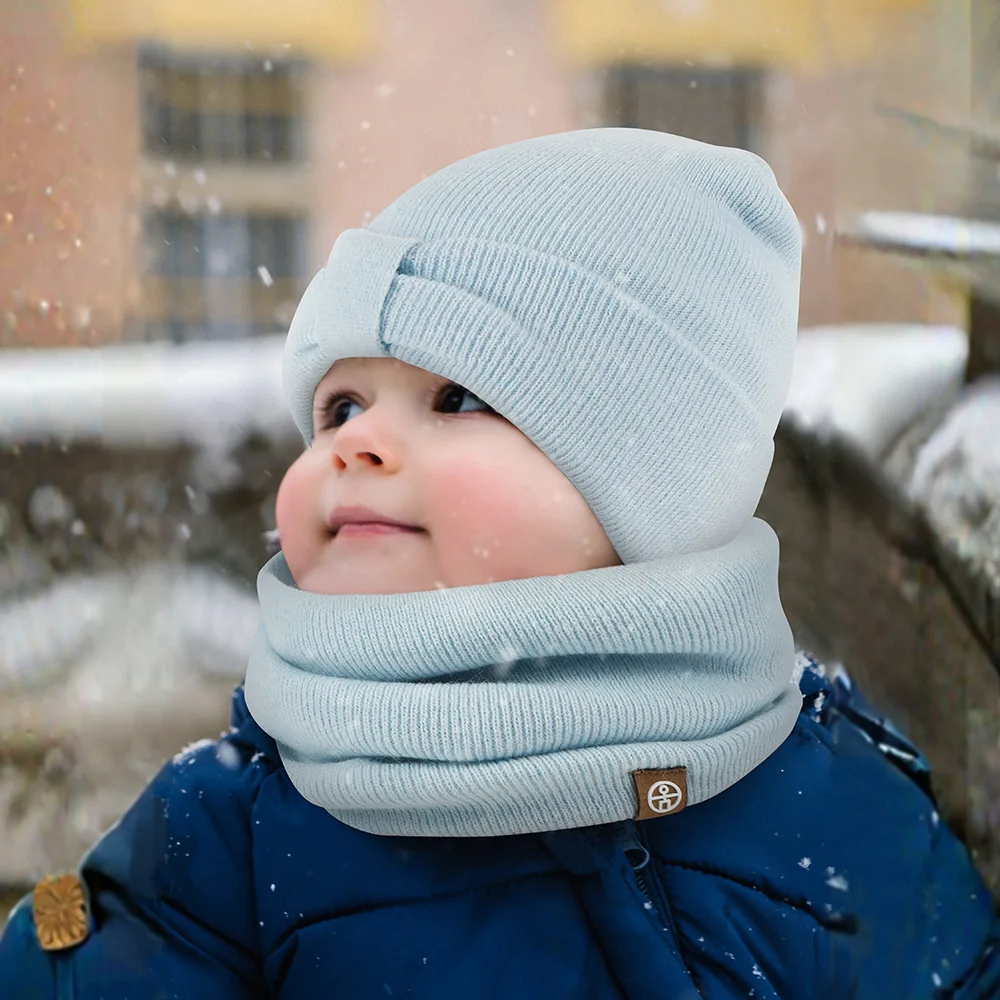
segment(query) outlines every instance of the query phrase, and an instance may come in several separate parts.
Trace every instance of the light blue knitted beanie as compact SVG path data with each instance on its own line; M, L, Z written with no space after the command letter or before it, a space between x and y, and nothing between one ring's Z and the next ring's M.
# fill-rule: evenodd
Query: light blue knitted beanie
M802 700L794 683L794 646L777 588L778 544L772 529L752 516L772 460L772 440L791 373L796 330L800 241L799 226L765 162L749 153L643 130L601 129L534 138L469 157L418 183L364 229L345 231L303 297L289 332L284 375L294 419L309 443L314 389L333 363L341 358L390 356L464 385L521 429L572 482L597 515L624 564L575 573L413 593L324 595L299 591L280 552L257 579L263 622L245 680L246 703L259 725L276 740L289 778L303 796L354 828L388 836L483 836L519 834L656 816L702 802L738 781L778 747L794 726Z
M313 393L330 366L340 358L390 356L450 379L469 389L520 428L556 465L589 503L624 563L710 548L730 540L756 508L773 458L773 438L789 383L796 339L801 235L796 218L766 163L754 154L653 131L613 128L549 135L482 152L447 167L408 190L364 229L344 231L299 304L288 338L283 378L292 413L305 440L311 441Z

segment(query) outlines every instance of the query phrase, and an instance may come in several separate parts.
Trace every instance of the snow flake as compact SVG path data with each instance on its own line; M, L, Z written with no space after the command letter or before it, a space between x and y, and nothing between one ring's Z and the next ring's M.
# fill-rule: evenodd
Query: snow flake
M752 975L758 978L764 978L764 975L757 964L755 963L751 969Z
M827 879L826 884L832 888L842 891L847 891L849 887L847 880L843 876L838 874Z
M797 864L804 869L808 870L812 863L811 858L807 857L803 857Z
M223 766L229 769L233 769L237 767L239 763L239 753L231 743L223 742L218 745L216 755Z

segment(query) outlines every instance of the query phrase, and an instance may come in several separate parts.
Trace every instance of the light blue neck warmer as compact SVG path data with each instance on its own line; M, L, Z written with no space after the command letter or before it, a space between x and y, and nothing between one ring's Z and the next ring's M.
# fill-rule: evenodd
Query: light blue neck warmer
M632 771L686 767L689 805L709 798L742 778L780 745L793 727L802 700L792 681L795 648L777 590L778 539L765 523L754 518L730 544L705 552L564 575L416 593L328 596L298 590L280 553L265 566L257 580L264 619L246 679L245 696L254 719L276 740L289 777L302 795L351 827L381 835L482 836L530 833L624 820L638 811Z

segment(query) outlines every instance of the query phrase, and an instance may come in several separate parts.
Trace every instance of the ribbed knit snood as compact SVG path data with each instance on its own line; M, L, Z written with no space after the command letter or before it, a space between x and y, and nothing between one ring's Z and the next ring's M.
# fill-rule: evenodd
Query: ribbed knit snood
M734 541L716 550L638 564L447 590L385 595L318 595L297 590L280 553L262 570L258 582L264 617L244 689L253 718L276 740L289 777L302 795L352 827L378 834L429 836L484 836L536 832L610 822L637 814L633 770L686 768L689 804L709 798L737 781L775 750L791 731L802 700L792 681L795 648L777 593L777 539L766 523L753 519Z

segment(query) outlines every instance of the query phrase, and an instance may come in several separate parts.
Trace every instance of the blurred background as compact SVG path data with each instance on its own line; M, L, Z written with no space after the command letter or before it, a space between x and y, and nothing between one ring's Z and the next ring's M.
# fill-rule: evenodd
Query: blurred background
M301 447L280 398L280 343L298 298L343 228L361 226L410 185L449 162L490 146L570 128L621 125L663 130L757 151L769 161L800 219L804 240L800 351L761 512L782 538L782 596L799 643L860 681L876 704L927 751L942 812L967 843L1000 898L1000 76L1000 0L279 0L0 0L0 908L47 871L73 866L169 756L228 727L229 692L241 679L257 619L253 580L265 557L277 483Z

